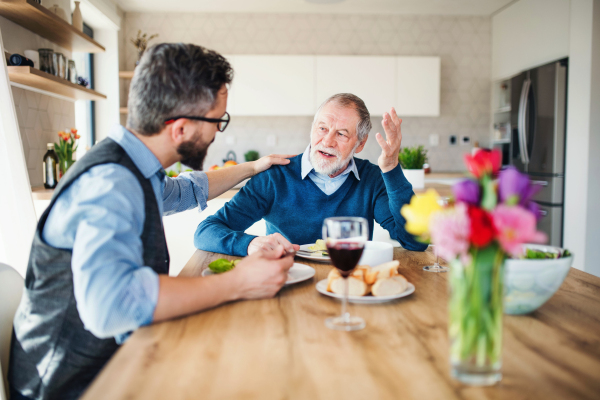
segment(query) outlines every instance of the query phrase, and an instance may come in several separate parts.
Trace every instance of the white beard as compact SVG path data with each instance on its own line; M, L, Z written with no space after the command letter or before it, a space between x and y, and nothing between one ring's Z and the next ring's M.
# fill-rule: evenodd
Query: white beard
M357 145L346 159L341 159L340 154L337 150L321 148L311 148L310 155L310 161L315 171L321 174L329 176L334 175L346 168L348 164L354 155L354 151L361 142L357 142ZM323 159L315 153L319 150L336 156L336 158L332 160Z

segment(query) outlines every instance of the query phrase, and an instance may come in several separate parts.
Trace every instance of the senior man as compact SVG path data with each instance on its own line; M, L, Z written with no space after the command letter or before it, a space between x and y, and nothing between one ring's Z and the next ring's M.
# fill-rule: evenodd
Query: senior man
M283 246L269 253L261 252L247 258L227 277L220 276L180 278L168 276L169 258L161 216L197 207L204 208L208 199L214 198L243 179L267 168L273 163L288 164L284 158L272 157L221 171L183 173L176 179L166 178L164 168L180 161L195 169L201 169L204 156L217 131L223 131L228 123L226 85L231 82L233 73L229 64L221 55L198 46L182 44L160 44L147 50L136 68L130 89L127 127L117 126L105 140L95 146L69 170L59 183L49 206L40 219L33 241L22 300L15 317L9 371L11 399L77 399L83 391L131 332L142 326L206 309L235 299L255 299L273 296L286 281L287 271L293 263L292 257L279 258L284 254Z
M242 256L281 245L285 247L298 249L298 245L312 243L322 237L322 223L325 218L335 216L359 216L368 219L371 239L375 220L388 231L393 239L398 240L405 249L423 251L428 246L418 241L404 229L405 221L400 214L401 206L409 202L414 193L411 184L406 180L397 160L401 144L401 121L393 108L383 116L383 126L386 133L386 138L377 132L376 139L382 150L378 160L379 168L370 162L353 157L365 147L371 127L370 115L363 101L353 94L343 93L332 96L323 103L317 112L312 125L311 142L302 155L292 158L289 165L275 167L254 177L221 209L214 215L209 217L198 226L194 243L197 248L210 251ZM266 222L268 236L258 237L243 232L262 217Z

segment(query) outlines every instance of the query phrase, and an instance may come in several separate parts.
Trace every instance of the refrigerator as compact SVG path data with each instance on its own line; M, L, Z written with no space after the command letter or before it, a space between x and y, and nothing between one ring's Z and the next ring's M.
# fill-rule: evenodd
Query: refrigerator
M563 219L565 176L565 145L567 78L568 60L566 58L524 72L511 79L511 92L510 125L512 129L509 154L511 164L528 175L532 181L542 186L542 190L533 198L541 209L542 216L538 224L538 229L546 233L550 245L562 247L563 239Z

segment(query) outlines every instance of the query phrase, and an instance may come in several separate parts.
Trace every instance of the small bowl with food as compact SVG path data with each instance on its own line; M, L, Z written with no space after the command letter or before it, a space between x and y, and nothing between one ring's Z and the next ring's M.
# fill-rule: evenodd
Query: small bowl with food
M505 278L504 313L512 315L518 315L530 313L539 308L555 294L568 274L573 261L573 256L568 250L552 246L525 244L523 257L518 259L507 259L504 264L505 270Z

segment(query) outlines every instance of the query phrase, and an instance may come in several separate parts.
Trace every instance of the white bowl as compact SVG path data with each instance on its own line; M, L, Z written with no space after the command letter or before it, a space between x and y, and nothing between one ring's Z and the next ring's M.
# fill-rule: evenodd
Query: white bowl
M382 264L389 261L393 261L393 247L390 243L372 241L368 241L365 245L362 255L357 265L368 265L372 267Z
M534 311L550 299L559 288L569 272L573 259L573 255L568 257L556 259L506 259L505 264L505 278L504 313L515 315L529 313ZM564 251L559 248L550 246L527 244L527 248L548 252Z

